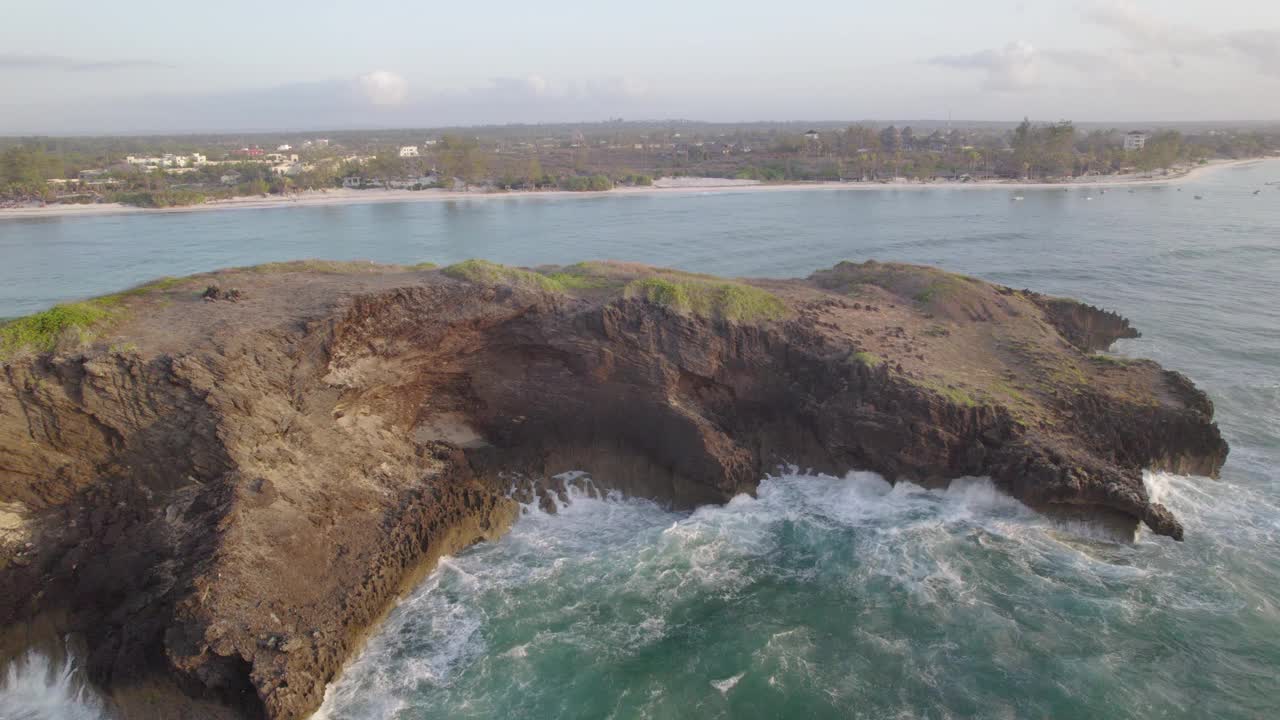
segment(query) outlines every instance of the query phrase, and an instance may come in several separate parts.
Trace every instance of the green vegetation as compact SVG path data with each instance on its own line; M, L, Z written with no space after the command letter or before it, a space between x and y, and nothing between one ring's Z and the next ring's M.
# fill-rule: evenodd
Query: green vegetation
M858 295L866 285L875 286L903 298L909 298L936 311L945 303L956 301L963 302L981 292L982 281L966 276L929 267L898 263L884 263L869 261L860 264L846 261L839 263L830 270L817 272L812 278L822 287L851 296ZM939 336L950 333L936 325L930 335Z
M0 137L0 202L87 203L117 201L148 207L177 207L222 198L341 188L348 177L353 187L417 189L463 185L489 190L530 190L555 187L584 192L605 190L616 184L647 187L656 177L681 176L752 179L766 182L815 181L963 180L996 177L1037 179L1141 171L1196 164L1213 157L1234 158L1258 157L1280 151L1280 133L1269 127L1218 127L1154 128L1142 151L1123 150L1124 132L1114 128L1080 128L1069 122L1035 125L1025 120L1021 125L997 124L956 128L784 123L741 124L618 122L588 124L327 132L322 139L310 133L104 137ZM401 146L414 146L419 154L400 157ZM291 145L277 154L270 148Z
M619 286L618 282L606 277L591 274L587 272L575 272L571 270L549 273L545 277L558 287L564 290L585 290L602 289Z
M582 192L610 191L614 186L608 176L601 174L586 176L574 176L563 178L560 182L560 188L567 191Z
M99 299L75 303L57 305L45 311L11 321L0 327L0 358L6 358L24 350L40 352L53 351L60 341L72 334L81 342L87 340L93 328L112 317L114 301Z
M965 291L964 281L972 279L962 276L943 271L933 270L929 273L932 277L928 285L914 294L912 299L923 305L930 305L936 302L944 301Z
M945 398L953 404L965 407L975 407L980 403L969 393L963 389L939 380L929 379L913 379L912 383L929 390Z
M23 351L45 352L55 350L60 341L73 339L79 343L89 342L105 325L120 318L123 313L122 303L127 299L168 290L182 282L183 278L164 277L120 292L74 303L60 304L42 312L8 321L0 325L0 358L6 358Z
M1022 405L1034 407L1034 404L1021 388L1016 386L1005 380L996 378L987 383L988 387L993 391L1001 393L1010 399L1014 402Z
M738 322L749 322L776 319L786 314L787 308L780 298L764 290L740 283L722 281L691 275L674 274L639 278L627 284L624 290L624 297L637 298L684 313Z
M503 265L480 259L472 259L443 268L442 273L453 278L487 286L504 285L549 292L562 292L566 287L551 278L532 271Z
M852 354L851 359L856 362L874 368L884 364L884 359L873 353L862 351Z
M1098 353L1089 356L1090 360L1100 365L1118 367L1126 367L1135 363L1140 362L1140 360L1133 359Z
M937 295L941 288L936 284L935 284L928 287L914 296L914 299L921 304L926 304Z
M112 201L134 206L150 208L158 208L179 207L202 204L209 198L203 193L195 191L182 189L111 193L107 198Z
M116 301L125 297L136 296L167 290L175 286L184 281L184 278L166 276L148 282L112 295L105 296L98 299L103 300Z

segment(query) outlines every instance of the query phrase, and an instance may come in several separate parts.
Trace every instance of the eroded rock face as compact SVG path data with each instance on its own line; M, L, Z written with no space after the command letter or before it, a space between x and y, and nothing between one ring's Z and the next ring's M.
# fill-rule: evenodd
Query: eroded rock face
M242 270L197 277L141 299L98 348L8 361L0 389L0 500L23 524L0 548L0 615L7 627L54 611L86 639L92 678L123 698L131 687L163 679L177 693L214 701L246 717L299 718L318 706L326 686L388 606L442 555L503 532L517 514L511 488L570 469L590 472L598 484L688 507L726 501L783 463L837 473L860 468L928 484L982 474L1031 505L1111 514L1179 539L1183 529L1168 510L1149 501L1139 475L1147 467L1214 476L1227 456L1207 398L1184 377L1145 361L1123 361L1089 354L1135 332L1122 318L1094 308L914 266L845 263L801 281L763 281L744 286L638 266L593 264L544 271L555 282L487 269L484 276L385 267L345 273L284 268L268 274ZM205 303L198 294L212 279L245 290L238 303Z

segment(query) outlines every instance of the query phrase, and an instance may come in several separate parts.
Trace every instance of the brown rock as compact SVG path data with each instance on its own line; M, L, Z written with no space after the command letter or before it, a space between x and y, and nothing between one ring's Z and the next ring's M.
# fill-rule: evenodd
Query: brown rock
M1148 362L1100 363L1087 353L1135 332L1120 317L1066 300L1051 300L927 268L842 264L802 281L758 281L786 309L756 319L730 319L714 308L684 307L640 298L624 288L637 277L699 283L712 280L625 264L592 264L581 290L557 290L519 273L472 282L442 273L373 266L342 272L287 266L274 272L228 271L192 279L167 291L163 302L130 298L129 318L104 337L104 347L14 359L4 365L0 384L0 501L22 508L31 547L28 565L0 562L0 622L6 627L45 614L59 617L89 648L88 670L107 689L164 681L249 717L303 718L319 705L324 687L404 589L444 554L498 535L513 521L519 508L508 493L551 509L571 488L555 475L581 469L598 485L687 507L753 492L761 477L783 462L838 473L863 468L890 478L942 482L963 475L989 475L1006 491L1036 507L1065 507L1145 522L1155 532L1181 539L1183 528L1165 507L1149 502L1139 472L1148 467L1214 475L1225 460L1226 446L1212 421L1213 404L1184 377ZM246 289L237 304L201 301L200 287L211 279ZM884 323L928 347L907 353L874 334ZM127 355L108 351L105 342L130 341L138 351Z

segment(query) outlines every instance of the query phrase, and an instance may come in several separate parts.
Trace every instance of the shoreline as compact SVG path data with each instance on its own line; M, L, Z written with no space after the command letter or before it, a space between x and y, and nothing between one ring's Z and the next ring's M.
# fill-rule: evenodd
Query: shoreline
M653 187L623 187L601 192L582 192L550 190L492 192L431 190L357 190L353 189L309 190L287 196L254 197L248 196L172 208L145 208L114 203L79 205L48 205L40 207L0 209L0 220L107 216L123 214L160 214L242 209L257 209L410 202L517 199L555 199L746 192L842 191L929 190L1019 190L1158 186L1187 182L1216 170L1265 162L1276 158L1254 158L1242 160L1211 161L1207 164L1172 172L1164 177L1106 176L1096 179L1055 182L995 181L965 182L855 182L823 181L768 184L752 181L715 178L660 178Z

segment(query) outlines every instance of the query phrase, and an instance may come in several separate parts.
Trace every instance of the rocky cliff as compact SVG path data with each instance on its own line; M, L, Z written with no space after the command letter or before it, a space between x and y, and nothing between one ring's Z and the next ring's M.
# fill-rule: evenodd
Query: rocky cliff
M1149 363L1093 354L1135 331L1120 317L1088 306L917 266L844 263L800 281L733 281L621 263L590 263L532 271L474 262L438 269L311 262L232 270L151 285L115 299L91 325L67 329L36 353L11 342L0 385L0 587L0 622L10 631L50 619L84 639L91 676L132 717L180 716L176 697L242 717L300 718L319 705L325 686L397 596L445 554L501 533L519 513L515 500L555 490L545 479L567 470L587 471L597 484L687 507L728 500L783 463L830 472L864 469L925 484L982 474L1035 508L1070 508L1180 539L1183 529L1168 510L1148 499L1139 474L1147 467L1214 476L1227 456L1207 398L1184 377Z

